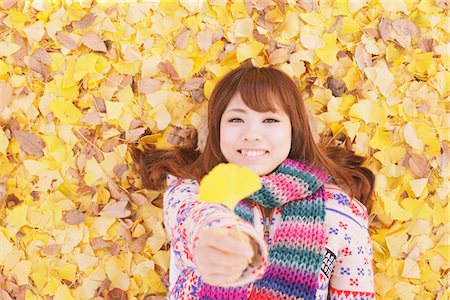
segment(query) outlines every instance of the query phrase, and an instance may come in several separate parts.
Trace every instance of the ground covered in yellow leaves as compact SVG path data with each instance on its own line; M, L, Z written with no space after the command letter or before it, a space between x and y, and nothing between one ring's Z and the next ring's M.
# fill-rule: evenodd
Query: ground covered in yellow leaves
M144 190L131 162L128 146L138 141L165 147L188 140L200 120L214 84L225 73L249 58L259 65L273 65L285 71L297 82L312 113L316 130L323 136L331 136L369 158L369 166L377 175L376 196L371 215L376 292L381 299L448 299L449 239L450 229L448 203L449 181L449 114L450 76L449 33L450 29L449 2L442 0L328 0L146 1L120 4L115 1L50 1L2 0L0 9L0 299L147 299L166 293L169 248L162 223L160 192Z

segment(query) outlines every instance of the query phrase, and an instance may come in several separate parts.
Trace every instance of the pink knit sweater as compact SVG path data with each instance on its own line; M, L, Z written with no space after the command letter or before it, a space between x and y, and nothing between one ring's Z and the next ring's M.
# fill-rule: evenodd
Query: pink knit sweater
M169 187L164 196L164 222L171 241L170 284L168 299L195 300L198 289L198 280L199 276L195 269L192 252L199 230L206 225L216 227L228 226L236 227L250 235L258 244L261 251L261 255L242 277L241 284L250 286L251 282L261 277L264 273L267 266L267 244L270 244L276 228L280 224L281 208L274 209L271 219L264 220L259 209L255 209L253 226L243 221L236 223L236 219L227 209L220 205L211 205L197 201L198 183L194 180L178 180L169 177L168 183ZM327 245L325 251L325 256L319 276L319 287L317 291L316 299L375 299L373 282L371 241L368 232L367 210L357 199L351 199L341 189L334 185L326 185L326 211L325 222L327 237ZM268 238L264 239L264 233L268 230Z

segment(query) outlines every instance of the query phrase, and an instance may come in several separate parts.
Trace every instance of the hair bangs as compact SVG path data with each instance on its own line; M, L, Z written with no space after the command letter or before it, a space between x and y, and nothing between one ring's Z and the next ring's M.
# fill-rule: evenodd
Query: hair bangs
M282 100L283 96L278 85L280 84L277 72L272 72L271 70L260 68L249 68L241 77L237 89L244 103L253 110L260 112L266 112L268 111L275 112L281 108L287 113L287 108Z

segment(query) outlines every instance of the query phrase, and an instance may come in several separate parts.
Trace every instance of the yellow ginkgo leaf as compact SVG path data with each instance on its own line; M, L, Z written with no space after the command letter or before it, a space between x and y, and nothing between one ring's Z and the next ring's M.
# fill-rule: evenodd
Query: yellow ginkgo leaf
M261 188L260 177L247 168L227 163L228 164L222 163L213 168L210 173L203 178L200 185L199 196L200 201L211 203L221 203L233 210L237 203L241 200L255 192Z
M316 49L316 53L319 58L323 62L331 66L335 65L334 64L337 60L336 56L340 49L339 48L336 42L337 33L335 32L332 34L328 34L323 37L323 41L325 42L325 46L320 48Z
M53 100L52 102L51 100L49 107L50 109L58 119L65 123L71 124L75 123L83 116L82 114L78 109L71 101L67 101Z

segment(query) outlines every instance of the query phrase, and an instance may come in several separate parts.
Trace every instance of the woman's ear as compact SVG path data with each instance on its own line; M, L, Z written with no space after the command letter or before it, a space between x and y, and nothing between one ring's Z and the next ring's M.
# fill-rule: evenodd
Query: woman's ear
M197 132L198 133L197 148L198 151L203 152L204 148L205 148L208 135L208 118L206 112L202 117L198 125Z

